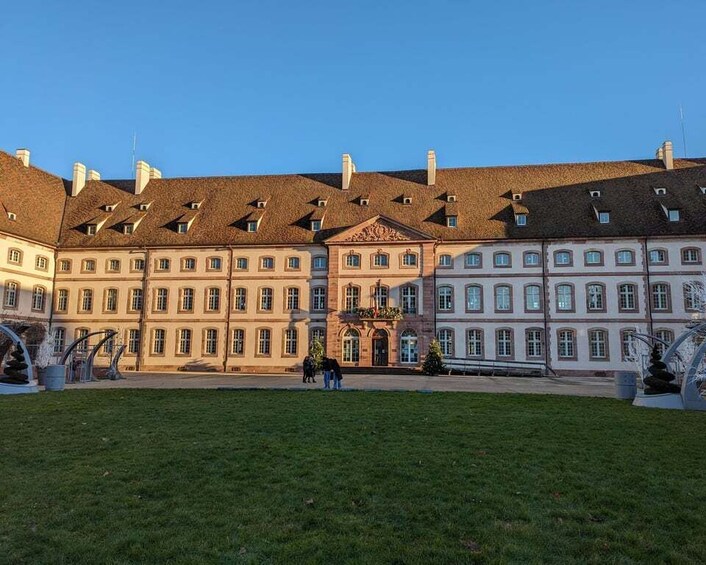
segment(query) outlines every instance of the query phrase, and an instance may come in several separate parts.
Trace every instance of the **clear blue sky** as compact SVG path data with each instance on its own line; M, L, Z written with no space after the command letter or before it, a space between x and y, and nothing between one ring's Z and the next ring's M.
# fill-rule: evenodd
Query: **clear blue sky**
M0 102L0 149L29 148L36 165L68 177L76 159L101 172L104 178L130 177L132 131L138 131L137 155L170 176L339 171L341 152L351 153L359 170L387 170L425 167L427 149L435 148L440 167L650 158L663 139L673 139L676 156L684 155L678 105L684 106L689 156L706 156L705 0L481 1L462 0L288 1L45 1L24 0L4 7L0 21Z

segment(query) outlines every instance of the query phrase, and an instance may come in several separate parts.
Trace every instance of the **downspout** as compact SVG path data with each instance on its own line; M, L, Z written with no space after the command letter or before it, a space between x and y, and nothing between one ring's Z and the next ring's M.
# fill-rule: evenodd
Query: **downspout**
M225 348L224 353L223 369L224 373L227 371L227 367L229 356L229 346L230 326L232 291L233 263L233 250L232 246L228 246L229 253L227 288L226 309L225 334L225 339L224 344Z
M143 248L145 255L145 267L143 271L142 290L142 306L138 323L140 340L139 349L136 361L136 372L141 369L144 352L145 338L145 314L148 304L148 296L147 287L148 273L151 268L150 251L148 248Z
M542 277L543 299L543 314L544 336L544 350L545 366L549 368L551 367L551 361L549 351L550 338L548 328L548 289L546 268L548 259L546 255L546 241L543 239L541 243L542 247Z
M646 308L648 316L649 332L650 335L654 335L654 330L653 315L651 301L651 281L649 265L649 259L647 247L647 236L643 240L643 260L645 268L644 268L643 272L645 276L645 286Z

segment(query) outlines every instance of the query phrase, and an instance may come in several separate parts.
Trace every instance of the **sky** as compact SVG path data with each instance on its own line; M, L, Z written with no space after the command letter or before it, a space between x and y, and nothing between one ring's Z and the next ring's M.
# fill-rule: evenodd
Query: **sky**
M679 109L683 108L688 155L706 157L706 42L703 38L706 4L703 0L482 1L470 0L237 1L24 0L2 10L0 21L0 149L11 152L20 147L30 148L34 165L69 178L75 160L101 172L103 178L132 178L133 134L137 137L136 156L161 169L164 177L327 172L340 171L342 153L350 153L359 171L425 168L427 149L436 149L439 168L652 158L663 140L672 139L676 157L685 155Z

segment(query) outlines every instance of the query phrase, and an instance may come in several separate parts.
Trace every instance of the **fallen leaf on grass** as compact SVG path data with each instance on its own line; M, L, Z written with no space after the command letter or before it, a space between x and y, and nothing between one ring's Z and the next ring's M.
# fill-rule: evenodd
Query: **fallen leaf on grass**
M248 552L247 551L245 547L241 547L239 551L239 555L244 555Z
M105 471L102 476L105 477L109 475L110 475L110 471Z
M554 492L550 495L556 499L558 499L562 496L560 492Z
M305 505L310 506L314 504L314 499L312 498L305 500Z
M463 547L473 553L478 553L482 550L481 549L480 545L476 542L470 539L462 539L460 541Z

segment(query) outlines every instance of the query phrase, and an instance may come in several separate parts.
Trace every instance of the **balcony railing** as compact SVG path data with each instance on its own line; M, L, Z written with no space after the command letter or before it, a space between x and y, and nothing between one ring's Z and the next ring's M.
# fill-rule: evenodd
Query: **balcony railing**
M373 307L371 308L360 308L356 310L355 314L361 319L395 320L396 321L404 319L404 315L401 309L396 307L389 307L379 308Z

